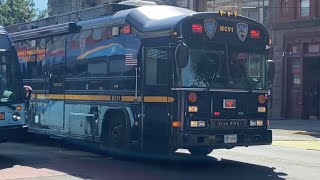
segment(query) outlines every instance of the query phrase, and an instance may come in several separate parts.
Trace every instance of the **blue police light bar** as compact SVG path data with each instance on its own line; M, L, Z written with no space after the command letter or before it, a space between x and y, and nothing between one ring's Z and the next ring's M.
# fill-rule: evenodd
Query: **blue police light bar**
M77 25L77 23L75 22L69 22L71 23L66 23L60 24L44 27L27 30L19 32L11 33L10 35L13 42L17 42L27 40L35 39L44 38L52 36L62 35L75 33L80 32L80 31L82 27Z

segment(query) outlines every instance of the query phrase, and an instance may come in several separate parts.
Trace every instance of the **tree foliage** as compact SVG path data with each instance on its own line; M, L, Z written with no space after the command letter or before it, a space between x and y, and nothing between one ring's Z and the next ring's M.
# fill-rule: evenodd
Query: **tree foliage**
M36 17L37 13L33 0L0 0L0 24L6 26L19 23L30 21L34 19Z
M48 9L41 10L37 9L37 12L36 19L40 19L48 17Z

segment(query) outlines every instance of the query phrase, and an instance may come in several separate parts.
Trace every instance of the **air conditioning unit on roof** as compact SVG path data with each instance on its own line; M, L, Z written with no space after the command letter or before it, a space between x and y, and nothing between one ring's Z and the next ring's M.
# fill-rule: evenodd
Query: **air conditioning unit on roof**
M137 0L126 0L128 1L124 1L117 4L122 4L134 6L138 6L151 5L157 5L157 3L149 1Z

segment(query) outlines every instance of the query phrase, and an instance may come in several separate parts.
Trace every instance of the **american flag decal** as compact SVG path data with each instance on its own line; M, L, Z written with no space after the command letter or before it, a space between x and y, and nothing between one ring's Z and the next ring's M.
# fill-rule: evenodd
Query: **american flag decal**
M134 54L126 54L125 57L125 65L128 66L137 66L137 59Z

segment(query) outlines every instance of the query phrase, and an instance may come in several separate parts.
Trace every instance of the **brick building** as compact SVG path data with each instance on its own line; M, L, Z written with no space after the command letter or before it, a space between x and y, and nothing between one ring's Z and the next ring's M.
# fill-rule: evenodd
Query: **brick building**
M105 14L105 10L103 6L99 6L102 8L96 8L92 9L91 7L97 6L108 3L113 3L122 1L126 0L72 0L68 1L62 0L48 0L48 6L49 18L47 18L35 21L18 24L6 27L7 31L12 32L20 31L24 30L56 24L93 18L99 17ZM270 0L146 0L149 1L155 2L158 4L164 4L177 6L190 9L197 11L221 11L219 10L235 12L239 14L250 17L263 23L268 27L269 27L270 14L268 14L269 10L268 6ZM75 11L79 11L76 13L70 13Z
M320 2L317 0L274 0L271 5L274 14L272 27L273 51L273 58L276 63L276 74L273 88L272 109L272 117L303 118L315 118L320 115L319 99L320 87Z
M161 4L172 5L190 9L197 11L221 11L219 10L236 12L239 14L250 17L257 20L261 22L265 21L267 16L269 0L146 0L151 1L158 3L156 4ZM51 16L69 12L81 9L95 6L107 3L118 2L125 0L72 0L68 1L62 0L48 0L48 8L49 16Z
M117 2L124 1L126 0L72 0L68 1L62 0L48 0L48 12L49 16L52 16L77 10L95 6L104 4L108 3L112 3ZM207 0L148 0L151 1L155 2L158 4L175 5L199 11L205 11L206 9L206 4Z
M249 17L258 21L262 23L267 24L269 19L270 14L268 13L269 11L269 0L207 0L207 10L210 11L227 11L236 12L241 15Z

